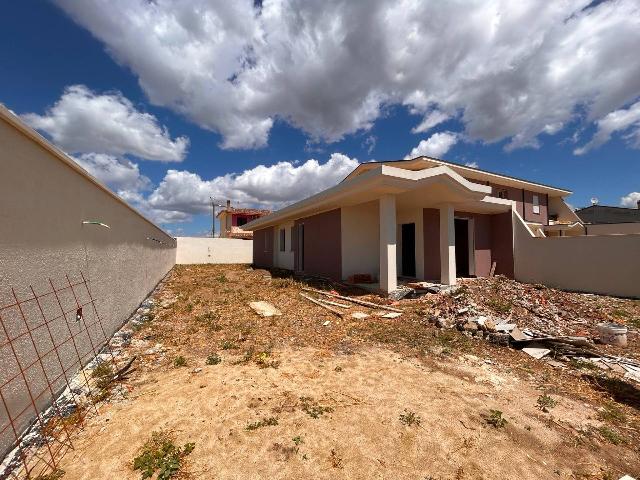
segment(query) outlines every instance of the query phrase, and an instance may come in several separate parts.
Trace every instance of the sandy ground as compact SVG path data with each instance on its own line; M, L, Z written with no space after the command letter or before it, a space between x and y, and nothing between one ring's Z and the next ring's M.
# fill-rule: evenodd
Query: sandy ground
M153 320L136 333L124 356L139 355L135 371L123 385L129 395L104 402L74 441L75 448L62 459L63 479L140 479L140 473L132 470L133 459L154 430L172 430L177 444L195 442L182 476L198 479L329 478L370 479L614 479L628 473L640 478L638 390L617 394L594 381L595 374L554 369L523 354L454 332L440 332L423 320L428 304L407 304L402 318L389 320L373 315L365 320L340 319L299 297L300 284L286 279L269 279L261 272L238 266L179 267L160 292ZM252 300L268 300L284 312L281 317L260 318L246 306ZM490 410L499 410L508 423L498 429L485 422ZM541 394L548 394L559 403L547 413L536 405ZM278 423L249 431L246 425L273 416ZM399 416L413 411L420 419L420 425L404 425ZM618 433L620 444L611 443L601 433L602 426ZM604 419L601 409L612 404L617 416ZM206 366L206 357L216 352L222 363ZM188 364L182 368L172 365L177 355L184 355ZM308 414L309 406L329 410L315 418Z
M583 426L599 424L591 407L563 397L549 416L535 407L539 391L472 356L462 357L457 365L444 371L385 350L373 349L352 355L331 355L312 349L279 351L280 367L262 369L255 365L231 365L226 361L193 374L190 368L174 369L139 379L141 385L127 402L104 406L83 434L74 451L64 459L65 479L140 478L130 467L131 460L152 430L173 429L179 443L195 442L196 448L189 457L189 469L196 478L350 478L357 479L380 478L517 478L522 479L573 478L581 474L598 473L605 459L584 445L569 445L566 435L549 421ZM300 409L300 397L309 397L334 411L314 419ZM489 426L481 416L491 409L501 410L509 423L503 430ZM398 418L406 409L420 415L420 426L404 426ZM273 415L279 424L250 431L244 429L248 424ZM296 453L293 438L299 436L304 440Z

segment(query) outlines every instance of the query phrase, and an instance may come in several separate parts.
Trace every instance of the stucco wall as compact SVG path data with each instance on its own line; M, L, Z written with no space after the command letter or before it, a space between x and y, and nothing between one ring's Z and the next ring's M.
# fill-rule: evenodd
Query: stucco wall
M296 220L295 225L304 225L304 273L327 277L339 281L342 277L341 221L341 209L335 209L326 212ZM294 246L297 252L297 245L294 240ZM296 271L298 266L296 261Z
M440 282L440 272L441 268L440 263L440 214L438 209L425 208L423 211L423 236L424 246L423 250L424 254L424 279Z
M251 264L253 261L253 240L223 238L177 237L176 264L201 264L205 263L218 264Z
M341 218L342 253L342 272L343 280L354 274L368 274L377 279L379 275L379 261L380 257L379 242L380 235L379 230L379 203L378 200L357 205L342 207Z
M605 224L585 225L586 229L588 235L600 235L623 234L640 234L640 221L635 223L627 223Z
M515 278L520 281L532 283L539 283L562 289L628 297L640 297L640 254L640 234L536 238L532 236L520 218L516 217L514 221L515 265Z
M273 267L274 255L274 227L268 227L266 228L254 231L253 238L253 264L259 267L269 268Z
M30 296L29 285L33 285L37 294L50 290L49 277L58 288L66 282L66 274L74 282L80 279L80 271L88 278L92 295L97 299L96 306L107 335L112 335L126 320L144 298L174 265L176 252L174 239L117 199L102 187L4 120L0 119L0 304L5 305L10 301L10 287L14 287L19 298L24 299ZM0 349L0 383L16 374L17 364L8 362L11 355L6 348ZM18 408L27 401L27 391L23 384L17 384L7 393L11 409ZM93 356L88 337L79 337L77 342L84 363ZM51 325L56 344L67 330L62 317ZM60 374L54 371L59 366L50 354L44 361L45 369L53 379ZM34 350L19 350L25 364L32 363L37 355ZM72 352L65 348L61 353L65 367L74 363ZM56 305L44 305L46 318L59 316ZM33 308L25 312L33 326L41 322ZM94 225L82 225L85 220L97 220L109 225L110 229ZM68 296L61 300L66 311L73 308L74 300ZM92 312L85 308L84 321L88 326L94 321ZM42 370L31 372L33 382L42 382L43 375ZM8 439L0 437L0 455L4 453ZM5 425L6 413L0 406L0 425ZM19 420L23 427L32 418L32 413ZM65 382L61 376L55 385L57 391ZM11 323L17 320L4 316L2 322ZM104 341L103 335L95 333L94 340ZM38 342L44 332L34 333ZM18 349L27 348L23 343Z

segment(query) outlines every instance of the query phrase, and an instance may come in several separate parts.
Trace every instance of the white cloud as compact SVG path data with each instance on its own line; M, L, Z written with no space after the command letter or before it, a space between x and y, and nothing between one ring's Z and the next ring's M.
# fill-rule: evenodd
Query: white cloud
M72 153L100 153L119 156L129 154L143 159L165 161L182 161L186 155L189 142L187 137L171 138L166 128L159 125L155 116L138 111L131 102L119 93L98 94L81 85L75 85L67 88L59 100L43 115L31 113L22 116L31 126L50 135L53 141L63 149Z
M437 125L449 119L451 117L445 113L438 110L433 110L426 115L421 123L417 126L412 129L412 133L422 133L426 132Z
M626 109L620 109L608 114L596 122L597 126L597 130L592 139L584 146L574 150L575 154L580 155L600 146L609 141L612 135L617 132L627 132L624 137L633 148L640 148L640 100Z
M637 208L638 204L637 202L640 201L640 192L632 192L627 195L621 198L620 203L621 206L629 208Z
M421 156L425 156L439 158L448 152L452 146L458 142L459 136L455 132L439 132L434 134L426 140L423 140L415 147L411 151L404 159L409 159Z
M229 174L209 180L202 179L198 174L187 171L169 170L157 188L149 195L140 208L150 212L153 218L166 217L174 218L173 222L190 220L191 215L210 212L210 196L219 200L231 199L233 203L255 207L277 209L335 185L345 177L358 165L358 161L339 153L333 153L326 163L321 164L314 158L299 164L292 162L282 162L269 166L260 165L238 174ZM142 205L142 201L138 198L138 206Z
M466 162L464 165L471 168L479 168L479 166L478 162L474 161L470 162Z
M640 93L640 62L636 56L640 38L640 4L635 0L598 1L574 0L543 2L536 0L492 0L469 2L429 2L414 0L351 2L342 1L266 0L257 8L252 0L175 2L171 0L55 0L72 18L99 39L116 61L132 70L151 102L176 110L200 126L222 133L224 148L240 148L265 146L274 120L281 119L307 132L312 139L333 141L355 131L369 129L389 105L405 105L411 112L427 116L414 130L423 133L436 123L435 112L461 120L470 139L491 142L509 138L509 148L537 146L539 133L555 133L568 124L575 125L601 118L635 100Z
M92 175L116 192L120 191L135 192L150 188L151 182L149 178L141 174L138 165L126 159L114 157L110 155L93 153L88 153L73 158L75 161Z

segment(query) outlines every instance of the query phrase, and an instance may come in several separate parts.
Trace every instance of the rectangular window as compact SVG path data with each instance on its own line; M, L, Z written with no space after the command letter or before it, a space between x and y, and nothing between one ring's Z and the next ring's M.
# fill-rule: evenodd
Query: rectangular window
M279 248L281 252L285 252L286 250L286 230L284 229L280 229L279 234Z
M247 218L245 217L237 217L237 226L242 226L246 224L247 222Z
M508 199L508 190L506 189L498 189L497 192L497 197L501 199Z
M538 195L533 195L533 202L532 200L533 206L533 213L536 214L540 214L540 210L539 197Z

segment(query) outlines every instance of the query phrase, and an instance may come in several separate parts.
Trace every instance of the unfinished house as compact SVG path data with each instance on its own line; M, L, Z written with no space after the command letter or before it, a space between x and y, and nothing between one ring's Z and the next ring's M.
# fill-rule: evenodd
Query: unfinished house
M231 202L227 200L226 208L218 213L217 217L220 223L220 238L253 239L253 232L241 229L244 225L254 220L270 214L270 210L251 209L243 208L237 208L231 207Z
M372 278L383 292L397 289L398 279L415 279L455 284L456 277L487 276L493 272L514 278L514 218L518 219L537 237L581 233L581 222L563 199L571 193L567 190L425 157L409 160L364 163L359 166L338 185L245 225L245 229L254 232L254 264L265 267L277 267L338 280Z

